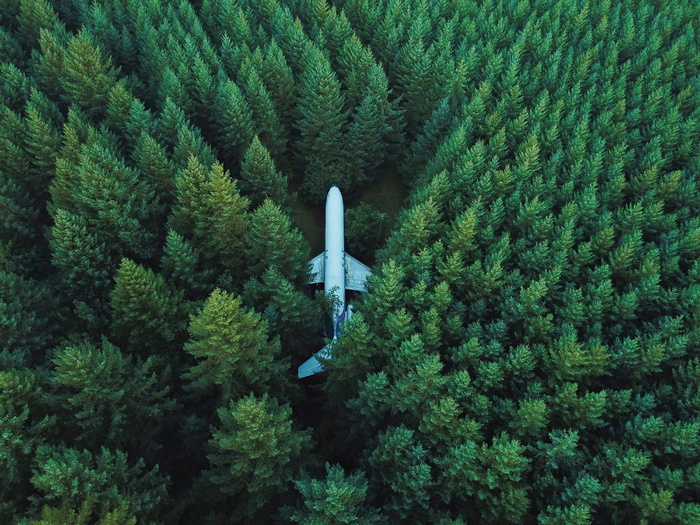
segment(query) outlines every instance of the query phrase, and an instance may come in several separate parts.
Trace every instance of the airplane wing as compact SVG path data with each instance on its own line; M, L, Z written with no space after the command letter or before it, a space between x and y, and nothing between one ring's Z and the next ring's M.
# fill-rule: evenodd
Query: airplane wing
M327 345L298 367L298 378L304 378L324 370L322 365L317 358L317 356L326 359L330 359L331 357L330 345Z
M353 257L346 253L345 254L345 270L346 274L345 278L346 282L346 289L365 292L366 290L366 280L372 273L370 268Z
M323 252L312 259L309 263L310 267L311 279L308 284L324 283L324 281L325 252Z

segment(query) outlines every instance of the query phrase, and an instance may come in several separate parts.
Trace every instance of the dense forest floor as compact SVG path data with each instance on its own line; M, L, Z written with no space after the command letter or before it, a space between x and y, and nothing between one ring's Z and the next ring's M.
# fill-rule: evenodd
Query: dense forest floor
M700 9L694 0L3 0L0 11L0 523L13 525L146 524L527 524L550 525L700 524ZM373 267L367 293L354 295L355 314L344 324L324 373L299 382L296 368L324 345L333 299L309 287L309 259L322 250L323 201L331 185L339 185L345 199L346 251Z

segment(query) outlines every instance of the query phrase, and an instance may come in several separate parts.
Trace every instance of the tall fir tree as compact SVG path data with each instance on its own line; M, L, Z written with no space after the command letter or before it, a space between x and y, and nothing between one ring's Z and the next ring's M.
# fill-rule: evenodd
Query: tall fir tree
M270 199L279 206L285 207L288 199L287 179L277 168L268 150L256 136L245 153L241 167L241 191L250 198L252 208L261 205L265 199Z
M220 512L221 518L237 521L254 521L262 519L274 506L276 499L290 488L291 481L305 461L305 457L310 448L310 438L307 432L297 430L292 426L291 408L264 394L261 398L251 394L218 409L219 425L213 429L210 444L213 450L208 456L212 468L203 473L204 486L212 487L216 492L207 491L207 496L213 499L225 500L225 510ZM216 513L209 517L214 518Z
M327 59L320 51L309 46L304 54L307 66L300 78L299 89L299 100L297 108L300 118L295 124L301 135L296 144L297 151L307 166L301 189L311 200L318 201L324 198L328 187L335 183L342 189L348 189L353 185L339 161L339 153L343 139L344 128L347 123L347 115L344 109L344 98L340 90L340 84Z
M279 359L280 348L278 339L270 340L267 333L267 323L261 320L260 315L243 306L240 298L217 289L208 298L201 309L191 317L189 328L190 339L184 346L186 352L198 359L183 376L189 384L188 388L198 397L215 396L218 406L225 406L229 401L237 399L246 392L252 391L260 394L271 391L282 392L286 389L284 372L288 365L287 361Z
M123 341L129 350L139 355L166 355L183 344L186 338L186 329L189 306L185 303L183 291L174 289L159 275L125 257L121 262L114 279L115 285L110 294L110 304L112 311L111 329L116 341Z
M249 231L245 252L249 276L260 276L268 267L274 267L284 276L296 284L304 284L308 282L308 247L300 231L292 225L291 219L282 210L279 206L268 198L260 206L249 215Z

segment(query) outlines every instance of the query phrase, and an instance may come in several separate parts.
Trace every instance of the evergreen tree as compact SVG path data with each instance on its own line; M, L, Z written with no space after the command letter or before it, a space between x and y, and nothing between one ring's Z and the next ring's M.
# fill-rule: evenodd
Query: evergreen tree
M362 202L359 206L347 209L345 213L345 240L348 253L361 260L367 262L373 260L375 252L381 246L391 230L391 218L385 213L380 212L366 202Z
M41 189L38 194L43 196L45 201L48 191L48 186L55 173L55 164L61 142L59 134L51 122L46 119L36 105L30 102L27 106L27 133L25 141L25 147L30 157L30 161L34 169L33 177L36 182L37 187Z
M247 227L246 212L249 200L239 195L236 183L218 162L210 169L205 168L195 157L190 157L186 168L178 172L175 183L177 202L173 209L169 222L170 227L187 239L191 239L202 251L212 268L219 265L230 270L234 275L238 275L239 270L243 263L242 248Z
M287 180L278 170L267 149L256 136L246 151L241 168L241 189L249 198L253 208L262 204L265 199L269 199L279 206L284 207L287 202Z
M275 268L284 276L294 283L300 284L308 282L308 248L300 231L292 226L290 218L273 201L266 199L263 204L251 213L249 217L249 231L245 252L249 275L253 276L260 275L269 267Z
M161 261L162 273L166 279L180 290L186 291L186 296L192 295L198 297L202 294L208 295L213 290L214 274L213 270L203 268L203 253L173 230L167 230L166 243Z
M29 480L31 473L31 461L37 448L43 444L49 436L55 435L56 418L43 390L44 382L40 375L23 366L17 359L13 364L4 351L0 356L2 366L0 373L0 464L4 471L3 482L0 486L0 496L2 500L0 507L0 516L4 521L11 522L17 521L26 515L28 503L27 496L32 492Z
M351 188L351 183L339 162L339 153L343 139L343 129L346 124L347 116L344 110L344 98L340 90L339 82L328 61L320 51L309 48L305 56L308 67L300 77L299 100L297 108L300 118L294 125L302 135L296 145L298 152L305 161L307 166L301 189L312 200L319 201L324 198L328 187L336 183L342 190Z
M152 186L162 202L171 204L174 199L174 186L176 169L173 163L169 158L163 146L154 137L149 134L144 132L139 136L134 148L132 157L136 166Z
M189 382L188 388L199 396L215 393L220 407L229 401L237 399L245 392L252 391L261 394L272 390L277 391L284 390L284 372L289 363L279 359L280 348L278 339L268 340L267 325L258 314L244 307L240 298L217 289L209 297L202 308L191 319L189 327L190 340L184 346L185 350L198 360L183 377Z
M257 71L251 68L246 77L241 83L244 88L245 97L252 109L257 135L279 165L286 165L286 160L284 155L288 138L274 104ZM250 143L245 143L244 151L248 149Z
M65 54L62 66L61 85L64 91L64 98L67 103L74 104L81 108L89 115L94 116L102 114L110 90L116 82L118 70L114 69L109 58L103 59L101 50L94 44L90 35L85 32L80 32L67 43Z
M146 520L153 519L162 514L168 502L167 493L168 478L158 473L158 466L146 471L143 459L129 462L127 454L118 450L113 451L104 447L97 453L92 453L86 450L80 451L72 448L51 446L46 445L39 448L34 459L31 481L38 494L31 497L32 504L37 507L47 504L72 508L81 508L85 501L98 501L111 507L124 506L139 519Z
M309 433L293 429L291 418L291 408L287 405L280 405L275 398L271 398L266 394L259 398L251 394L216 410L221 424L212 430L211 446L213 450L208 456L213 468L204 472L204 481L217 492L209 497L228 498L226 511L221 515L227 519L237 521L260 519L265 515L266 509L274 508L275 499L288 490L291 481L303 463L310 448Z
M60 402L61 420L65 435L78 447L96 450L96 444L112 447L149 458L160 448L159 437L163 428L163 419L176 408L176 401L169 396L170 364L165 367L159 366L154 358L150 357L144 361L127 356L103 337L100 347L85 342L65 347L57 352L52 361L56 367L50 381L55 390L56 402Z
M117 340L126 342L127 348L139 354L153 353L158 354L179 346L186 338L186 329L188 308L184 301L182 291L173 289L167 285L163 277L126 258L121 263L114 278L115 285L110 294L110 305L113 310L111 328L113 334Z
M112 251L108 249L105 243L99 241L90 229L86 219L81 216L59 209L54 216L55 223L51 231L52 264L58 269L61 286L73 300L75 305L82 304L81 310L91 323L99 323L106 314L107 293L111 287L113 275L117 264ZM86 309L87 304L91 307Z
M39 43L39 33L42 29L50 31L60 23L57 15L50 3L44 0L24 0L19 2L19 13L17 14L18 34L23 43L30 47L37 48Z
M44 352L51 347L59 331L57 312L59 301L47 283L26 279L19 275L0 270L0 339L2 343L2 352L16 355L18 359L35 364L42 364Z
M387 143L391 129L391 122L393 111L388 100L388 89L387 80L380 66L374 65L369 70L366 81L367 85L362 98L353 115L353 122L348 129L347 142L347 163L353 175L354 184L365 184L376 178L378 169L386 159L388 147Z
M228 158L239 160L254 138L255 132L253 113L241 90L238 85L229 79L220 83L217 89L215 104L216 110L212 126L215 126L218 143Z
M356 524L366 524L381 523L382 519L377 510L365 504L367 484L363 474L359 472L347 476L340 466L326 463L326 477L322 479L313 479L307 472L302 472L300 479L293 481L303 500L303 504L294 509L289 510L289 519L294 523L313 525L329 525L333 523Z
M263 320L267 321L270 334L279 336L283 355L291 355L305 359L310 348L323 346L319 329L318 315L313 301L284 276L275 266L270 266L261 277L250 279L244 286L243 298L245 302L260 312Z

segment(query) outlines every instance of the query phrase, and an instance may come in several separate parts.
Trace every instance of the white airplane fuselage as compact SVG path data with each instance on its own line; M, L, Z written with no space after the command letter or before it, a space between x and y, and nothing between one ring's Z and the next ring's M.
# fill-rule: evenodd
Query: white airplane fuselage
M344 245L344 207L342 195L338 187L332 186L327 195L326 202L325 251L310 260L311 279L309 284L324 283L324 290L327 294L335 296L335 306L332 316L333 327L332 340L337 339L342 323L352 315L352 305L346 306L346 290L366 291L366 280L371 273L371 269L345 252ZM317 358L332 359L331 343L317 352L298 368L298 378L304 378L324 370L323 366Z
M334 340L337 336L338 317L343 313L345 306L345 262L344 239L344 206L342 196L338 187L334 186L328 192L326 203L326 209L324 283L324 292L333 293L339 302L338 302L333 314Z

